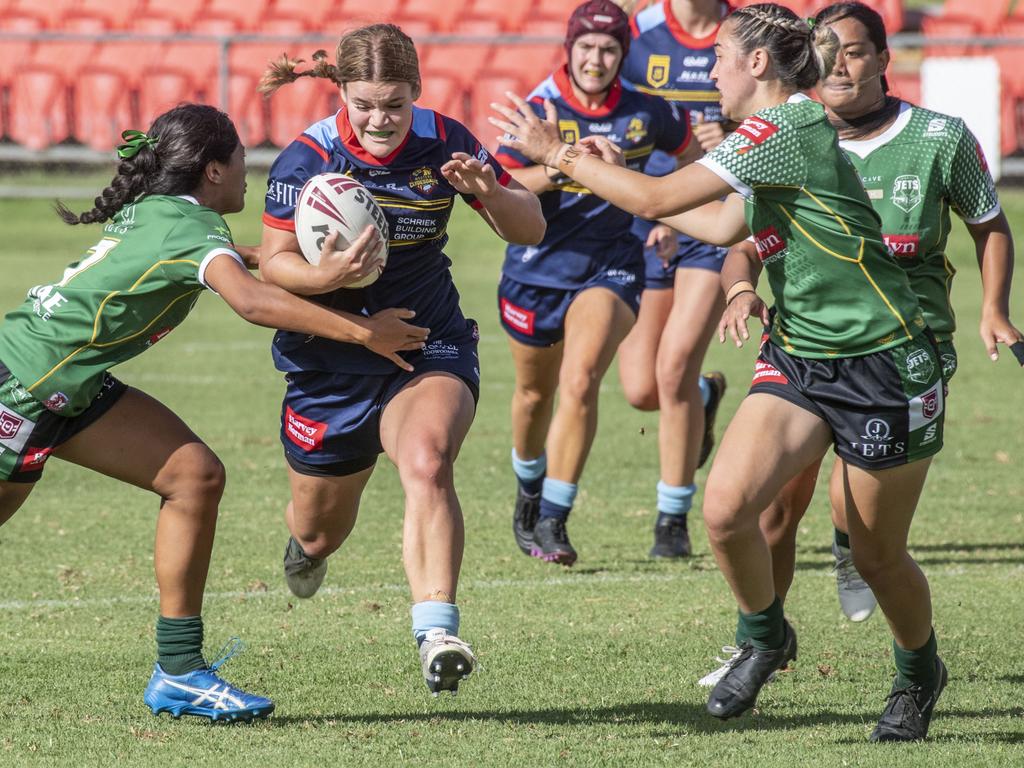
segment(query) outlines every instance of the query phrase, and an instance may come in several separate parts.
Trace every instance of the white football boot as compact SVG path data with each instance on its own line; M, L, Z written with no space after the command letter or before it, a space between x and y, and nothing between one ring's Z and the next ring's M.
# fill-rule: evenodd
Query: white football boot
M470 675L477 665L477 660L469 645L455 636L448 634L443 628L435 628L428 631L420 645L419 650L424 678L428 688L434 696L446 690L456 695L459 683Z

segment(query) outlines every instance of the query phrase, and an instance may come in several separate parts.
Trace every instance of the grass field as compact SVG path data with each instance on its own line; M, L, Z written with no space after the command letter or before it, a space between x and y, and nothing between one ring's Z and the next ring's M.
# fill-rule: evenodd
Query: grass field
M459 697L432 699L425 690L409 629L408 600L400 561L402 501L394 470L383 460L368 488L356 532L333 559L325 588L310 602L291 599L280 575L287 487L277 432L281 382L268 357L270 331L247 326L213 295L205 296L189 321L148 354L118 369L118 376L156 396L177 411L218 453L229 470L205 611L209 654L233 633L245 638L249 650L225 667L225 677L277 700L277 713L267 722L238 728L152 717L140 698L153 662L156 604L151 554L157 501L147 494L54 460L28 503L0 534L0 765L505 766L757 766L1024 765L1024 676L1019 647L1024 630L1024 463L1022 373L1009 354L992 365L976 337L981 284L961 226L955 228L961 366L949 403L946 449L936 458L912 534L913 550L932 581L937 635L951 678L927 744L895 747L865 743L891 684L890 636L880 615L854 626L840 616L830 569L828 503L820 491L800 532L796 581L787 608L801 641L799 662L761 695L759 711L723 725L704 714L705 691L694 684L735 629L735 605L714 564L697 514L691 526L697 555L682 564L648 561L656 477L656 416L629 409L612 374L602 388L600 429L570 526L581 561L567 571L521 556L512 541L508 409L513 374L493 304L503 249L472 212L460 205L449 249L467 313L481 321L483 384L478 416L456 469L468 539L460 595L463 636L476 648L485 669L465 683ZM95 230L62 226L42 201L0 201L0 309L12 308L32 285L50 280L98 237ZM719 420L724 425L749 383L754 350L714 345L705 367L725 370L731 383ZM239 243L257 239L262 178L250 182L250 208L231 222ZM1024 194L1008 189L1003 197L1013 222L1024 222ZM1024 319L1024 298L1019 279L1015 297L1018 324Z

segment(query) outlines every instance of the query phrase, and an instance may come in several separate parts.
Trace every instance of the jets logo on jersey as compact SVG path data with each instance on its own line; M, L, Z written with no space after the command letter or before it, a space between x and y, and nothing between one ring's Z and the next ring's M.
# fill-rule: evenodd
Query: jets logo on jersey
M896 178L893 185L892 198L892 203L905 212L908 213L918 206L922 200L921 182L919 177L915 175L901 175Z
M659 88L667 84L669 77L669 73L671 62L671 57L667 55L660 55L654 54L649 56L648 61L646 78L649 85L655 88Z
M412 172L408 185L411 188L424 195L428 195L433 191L438 188L438 181L432 169L428 167L422 167Z
M906 358L907 376L910 380L920 384L927 383L934 371L934 363L931 355L926 349L920 348L909 353Z
M574 144L580 140L580 129L576 120L558 120L558 128L562 138L565 143Z
M636 143L642 141L647 135L647 128L643 119L638 117L633 117L629 122L625 135L626 139Z

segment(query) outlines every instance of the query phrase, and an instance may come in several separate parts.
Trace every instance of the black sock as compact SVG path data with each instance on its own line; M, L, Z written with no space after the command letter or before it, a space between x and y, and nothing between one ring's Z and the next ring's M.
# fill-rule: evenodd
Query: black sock
M846 549L850 549L850 543L849 534L838 529L839 528L834 528L834 540L837 545Z

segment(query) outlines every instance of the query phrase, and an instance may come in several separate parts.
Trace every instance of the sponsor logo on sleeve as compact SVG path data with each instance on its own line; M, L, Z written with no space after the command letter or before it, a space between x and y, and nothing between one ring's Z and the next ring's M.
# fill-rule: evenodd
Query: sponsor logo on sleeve
M884 234L883 239L885 244L892 255L898 258L917 258L919 254L920 240L919 235L906 235Z
M774 226L770 226L754 234L754 238L757 255L763 262L786 248L786 242L778 232Z
M303 417L296 413L289 405L285 413L285 433L289 440L306 452L311 452L321 449L327 428L327 424Z
M788 378L776 368L770 364L760 359L755 362L755 371L753 376L752 385L761 384L780 384L784 385L789 384Z
M268 183L267 199L289 208L294 208L298 198L300 187L279 181L270 180Z
M165 327L152 334L145 343L145 346L149 347L155 344L161 340L173 330L173 327Z
M503 320L513 329L530 336L534 335L535 315L534 311L524 309L513 304L503 297L501 300L501 311Z
M757 146L762 143L779 130L778 126L760 118L752 117L747 117L735 131L747 138Z
M632 117L629 122L625 134L625 138L634 143L638 143L644 139L648 133L647 127L645 121L639 117Z
M29 471L42 468L52 452L54 447L34 448L29 447L22 458L20 468L21 471Z

